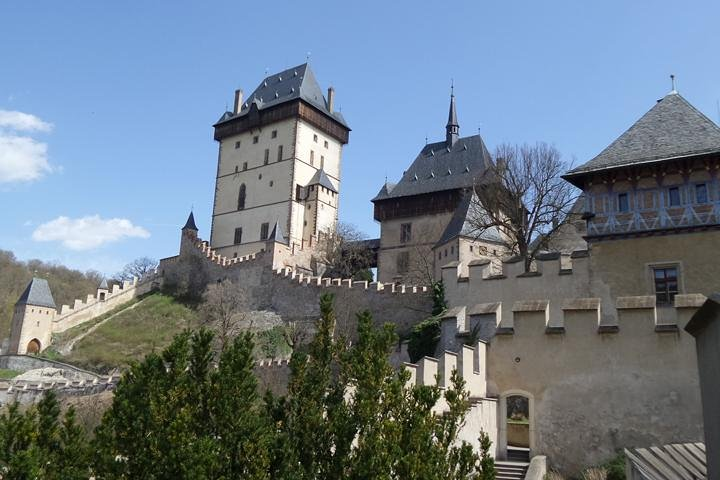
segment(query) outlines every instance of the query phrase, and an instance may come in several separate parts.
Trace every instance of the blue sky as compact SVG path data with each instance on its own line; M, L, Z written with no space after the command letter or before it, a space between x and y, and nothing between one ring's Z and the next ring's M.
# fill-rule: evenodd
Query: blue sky
M208 238L217 154L211 126L231 102L235 87L250 92L265 75L302 63L310 51L312 67L323 88L336 87L336 101L353 130L344 154L340 217L373 236L378 234L370 201L386 177L397 180L425 142L443 138L451 77L455 82L461 136L481 132L490 149L502 142L546 141L555 145L568 160L580 164L593 157L670 90L669 74L677 75L679 92L717 123L720 94L720 2L620 1L586 2L573 1L349 2L129 1L121 2L1 2L0 6L0 247L23 259L38 258L111 274L138 256L164 257L177 253L180 228L193 205L201 236Z

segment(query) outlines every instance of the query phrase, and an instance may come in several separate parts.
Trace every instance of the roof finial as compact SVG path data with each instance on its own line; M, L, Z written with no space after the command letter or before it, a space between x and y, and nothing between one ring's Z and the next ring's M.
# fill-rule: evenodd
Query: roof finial
M670 75L671 81L672 89L670 93L672 94L676 94L677 93L675 79L675 75L673 74Z
M307 52L306 53L306 62L309 63L310 61L311 56L311 52L309 51Z
M451 148L459 138L459 125L457 119L456 109L455 105L454 88L454 81L451 81L451 93L449 113L448 118L448 122L446 126L446 147Z

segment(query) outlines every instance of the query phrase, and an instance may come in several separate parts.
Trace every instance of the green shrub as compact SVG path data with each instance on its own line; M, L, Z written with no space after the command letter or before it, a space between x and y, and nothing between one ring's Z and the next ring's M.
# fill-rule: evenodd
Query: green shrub
M425 356L433 356L440 338L440 317L431 317L422 321L413 327L409 337L408 348L408 352L411 362L416 362Z

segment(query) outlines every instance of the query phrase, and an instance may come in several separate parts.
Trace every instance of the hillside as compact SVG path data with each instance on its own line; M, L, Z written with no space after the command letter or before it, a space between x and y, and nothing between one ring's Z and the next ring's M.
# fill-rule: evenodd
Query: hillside
M53 337L53 345L43 355L97 372L108 372L114 369L124 369L132 360L139 360L152 351L160 351L169 344L174 336L187 328L193 329L201 326L201 316L195 304L187 304L173 297L159 293L153 293L124 305L97 318ZM291 351L285 342L283 327L276 326L256 333L256 356L259 358L288 356ZM72 344L72 350L67 349Z
M75 298L84 298L89 294L94 294L103 276L97 272L89 271L85 273L59 265L35 260L24 262L17 259L12 252L0 250L0 340L10 336L10 327L14 305L34 275L48 280L55 302L58 307L65 303L71 305Z
M169 344L174 336L186 328L194 328L199 326L198 313L193 307L183 303L170 296L156 293L125 305L98 318L56 336L48 356L52 356L69 363L96 371L105 372L113 369L126 367L132 360L140 360L149 352L161 350ZM65 343L83 334L87 334L76 343L68 355L59 355Z

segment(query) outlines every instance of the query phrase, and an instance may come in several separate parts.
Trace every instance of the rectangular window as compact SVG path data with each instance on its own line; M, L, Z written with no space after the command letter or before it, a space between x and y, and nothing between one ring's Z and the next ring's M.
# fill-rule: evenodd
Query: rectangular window
M403 223L404 224L401 224L400 239L401 244L402 243L406 243L411 241L411 223Z
M324 142L324 147L327 148L329 147L329 144L327 140L325 141Z
M315 134L313 136L313 141L316 142L318 141L318 136L319 135Z
M254 136L253 139L253 144L257 144L259 141L259 136Z
M282 160L283 154L283 145L279 145L278 147L277 160L278 162Z
M313 166L314 166L314 151L311 150L310 153L310 165Z
M400 252L397 257L397 272L401 274L407 273L409 269L409 252Z
M673 207L674 206L680 206L681 203L680 198L680 192L679 187L672 187L668 189L669 205L669 206Z
M700 184L695 184L695 191L696 203L700 204L708 202L708 198L707 185L704 183Z
M235 227L234 236L234 244L240 244L242 241L242 228L240 227L236 228Z
M271 138L273 138L273 139L277 137L277 130L273 130L271 133Z
M247 162L243 162L243 166L242 170L244 171L247 170L248 166L248 163Z
M241 143L240 141L236 141L235 144L235 149L241 148L240 147Z
M628 194L626 193L621 193L619 194L618 195L618 211L621 212L627 212L629 211L629 207Z
M321 155L320 166L321 169L324 169L324 156Z
M678 267L657 267L653 269L655 293L658 306L659 305L672 305L674 300L675 295L679 292L678 283Z
M260 240L267 240L269 233L269 223L262 223L261 226L260 236Z
M265 149L264 154L264 165L267 165L269 162L269 149Z

